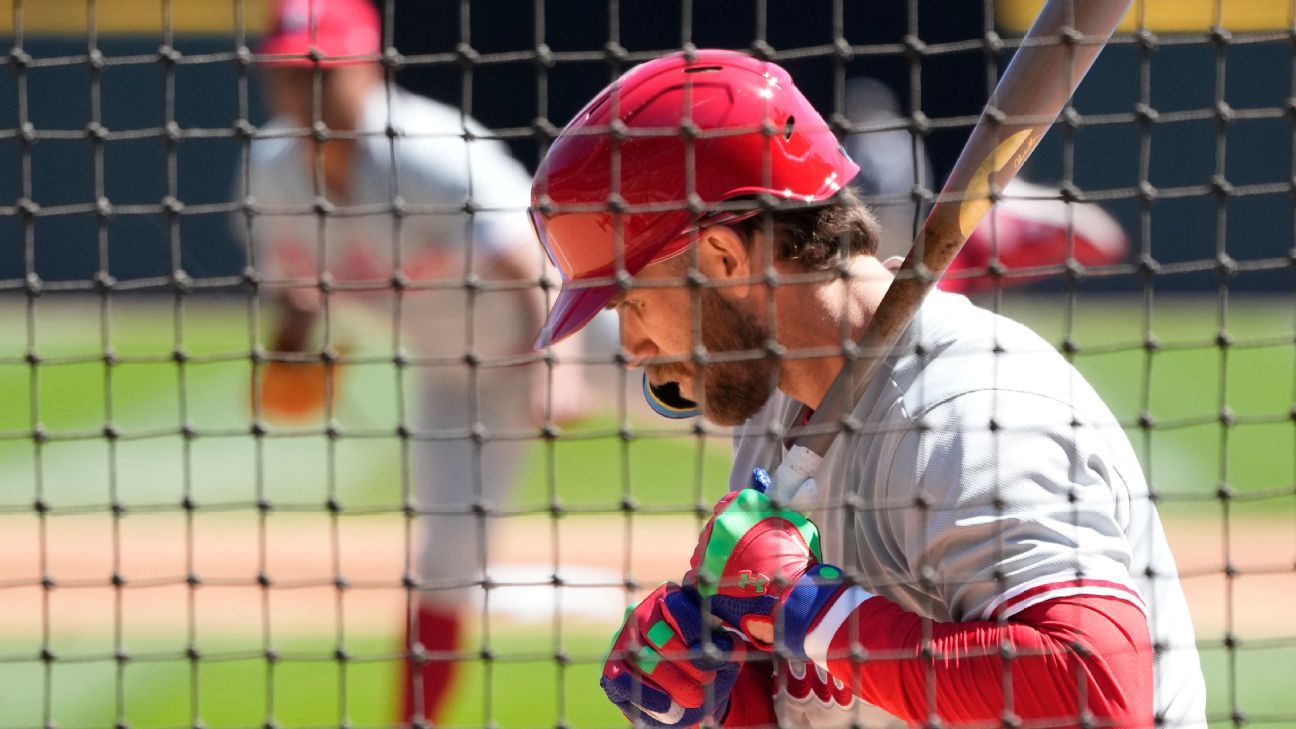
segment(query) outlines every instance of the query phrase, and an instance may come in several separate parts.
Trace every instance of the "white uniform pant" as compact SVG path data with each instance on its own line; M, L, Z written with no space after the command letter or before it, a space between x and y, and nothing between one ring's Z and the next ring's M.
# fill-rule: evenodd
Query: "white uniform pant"
M534 429L529 416L533 364L529 367L477 368L476 383L466 366L425 379L424 405L416 419L420 438L412 444L414 504L419 513L415 520L415 555L420 599L427 603L458 607L482 598L481 587L490 553L490 531L499 518L492 512L510 500L523 461L534 439L501 439L500 435ZM478 441L471 435L475 424L484 437Z

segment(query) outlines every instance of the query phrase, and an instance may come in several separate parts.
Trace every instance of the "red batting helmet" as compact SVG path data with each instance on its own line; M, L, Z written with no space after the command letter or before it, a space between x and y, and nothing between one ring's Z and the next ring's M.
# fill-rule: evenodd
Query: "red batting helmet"
M313 51L319 54L319 65L325 66L364 62L363 56L376 56L380 50L380 23L377 11L370 0L277 0L273 4L273 29L259 49L260 55L289 56L294 57L263 61L268 66L314 66L317 62L308 55Z
M531 216L540 240L562 275L563 286L534 346L541 348L575 333L620 291L614 277L623 272L633 276L647 266L685 251L693 241L689 230L721 202L766 194L807 204L828 199L859 172L826 123L798 90L782 67L732 51L703 50L691 54L677 53L639 65L603 90L570 122L549 149L536 174L532 190ZM720 223L756 214L751 211L714 219Z

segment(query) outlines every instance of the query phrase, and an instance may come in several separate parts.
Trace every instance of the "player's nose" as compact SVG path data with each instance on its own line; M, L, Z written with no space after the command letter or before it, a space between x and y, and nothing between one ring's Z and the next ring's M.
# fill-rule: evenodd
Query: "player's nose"
M624 317L621 321L621 344L622 352L626 355L625 366L631 369L641 367L646 359L658 355L660 350L651 339L640 328L628 323Z

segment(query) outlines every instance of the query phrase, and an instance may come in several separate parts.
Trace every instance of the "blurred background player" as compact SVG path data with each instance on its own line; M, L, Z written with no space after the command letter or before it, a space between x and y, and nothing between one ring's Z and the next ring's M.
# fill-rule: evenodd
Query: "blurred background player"
M342 381L338 365L322 363L324 352L346 352L350 346L330 312L333 307L362 308L372 319L372 329L390 338L391 353L403 350L444 362L419 368L422 404L413 416L412 483L418 543L410 557L417 585L407 625L411 658L404 663L402 722L409 723L416 715L435 720L452 686L453 653L462 638L464 610L474 608L475 584L483 578L485 520L470 513L481 499L498 504L515 478L527 444L526 431L546 417L563 422L583 410L585 381L565 368L554 368L562 399L548 403L547 371L542 365L490 366L491 360L527 352L546 305L537 283L545 265L525 213L531 181L526 171L488 131L460 111L385 83L380 64L380 21L367 0L285 0L274 5L273 31L260 49L262 93L274 116L253 142L247 184L258 211L249 225L256 265L278 318L272 340L273 360L262 369L260 409L267 418L283 421L332 412L332 398ZM507 438L474 441L474 426ZM486 284L474 294L464 282L471 274ZM404 214L394 213L394 201L402 201ZM485 366L466 364L471 353Z
M1097 204L1065 202L1059 188L1028 182L1018 176L1004 188L1000 202L974 232L938 284L941 289L971 295L989 292L996 286L1010 286L1058 275L1070 259L1083 266L1113 265L1124 260L1129 249L1128 238L1118 222ZM909 132L909 117L903 116L896 96L882 81L858 76L846 84L845 113L856 133L847 135L843 146L861 169L853 185L874 210L882 230L879 257L906 256L930 204L915 197L915 191L932 191L949 171L936 178L922 138ZM988 271L996 267L1002 275L995 277Z

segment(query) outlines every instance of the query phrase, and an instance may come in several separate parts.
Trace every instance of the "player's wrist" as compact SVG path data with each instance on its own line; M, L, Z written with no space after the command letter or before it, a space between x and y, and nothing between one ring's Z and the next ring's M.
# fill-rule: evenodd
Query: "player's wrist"
M778 611L776 623L779 628L779 644L789 657L805 661L813 661L806 650L807 637L819 624L823 616L829 612L846 587L844 576L839 568L831 565L817 564L808 569L792 586L786 593Z

